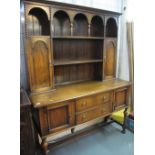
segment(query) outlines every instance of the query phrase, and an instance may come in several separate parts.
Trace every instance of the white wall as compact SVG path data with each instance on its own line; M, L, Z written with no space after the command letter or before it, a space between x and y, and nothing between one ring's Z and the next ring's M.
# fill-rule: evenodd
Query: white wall
M122 6L122 0L51 0L52 1L56 1L66 3L74 4L78 5L82 5L90 7L102 9L107 10L118 12L121 12ZM51 1L49 0L47 0L49 1Z

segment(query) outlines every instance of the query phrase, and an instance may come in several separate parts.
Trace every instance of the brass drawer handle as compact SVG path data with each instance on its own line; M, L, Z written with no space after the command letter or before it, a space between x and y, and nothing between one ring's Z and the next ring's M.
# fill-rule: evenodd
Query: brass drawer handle
M87 120L87 118L85 114L83 114L82 119L83 121Z
M82 118L86 118L86 117L85 113L82 117Z
M106 113L106 111L107 110L103 109L102 108L101 113Z
M82 104L82 106L86 106L87 104L87 102L85 100Z
M105 95L103 98L104 100L107 99Z

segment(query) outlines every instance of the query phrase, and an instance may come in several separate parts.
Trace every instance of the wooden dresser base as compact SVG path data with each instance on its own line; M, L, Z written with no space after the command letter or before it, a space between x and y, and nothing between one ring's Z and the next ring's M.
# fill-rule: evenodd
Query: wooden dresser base
M47 138L42 139L41 147L42 149L42 154L44 155L48 155L49 151L49 148L52 148L65 143L66 142L74 140L75 138L84 136L96 131L97 131L97 129L110 124L115 122L116 123L122 126L122 130L121 131L124 135L126 132L126 120L128 107L126 107L124 111L124 120L123 124L121 124L116 121L110 118L112 117L109 116L105 117L103 122L96 124L79 131L75 132L74 131L73 132L74 128L70 129L72 130L71 134L68 135L61 138L59 138L53 142L49 142L45 139Z

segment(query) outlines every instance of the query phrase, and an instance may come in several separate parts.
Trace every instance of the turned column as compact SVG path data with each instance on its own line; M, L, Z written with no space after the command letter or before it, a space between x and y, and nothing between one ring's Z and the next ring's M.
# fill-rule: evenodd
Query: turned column
M43 139L42 144L41 143L43 155L47 155L48 153L48 144L46 140L47 139Z
M126 125L127 113L128 107L126 107L124 111L124 121L122 127L122 133L125 134L126 132Z
M71 31L71 36L73 36L73 23L71 21L70 25Z
M88 24L88 36L91 36L91 24Z

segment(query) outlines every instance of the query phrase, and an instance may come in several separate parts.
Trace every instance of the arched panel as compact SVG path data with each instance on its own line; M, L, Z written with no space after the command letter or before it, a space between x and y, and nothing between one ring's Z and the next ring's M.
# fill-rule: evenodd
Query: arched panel
M115 77L115 53L116 55L115 50L116 49L114 43L112 41L108 41L107 43L106 41L106 56L105 71L105 76L106 78L111 77Z
M117 37L117 24L115 19L114 18L110 18L107 20L106 27L106 37Z
M46 42L40 41L36 41L32 53L33 66L33 70L34 78L33 76L34 82L34 87L37 88L42 87L46 87L50 86L50 80L49 63L49 55L48 51L49 52L47 47L45 43Z
M76 36L87 36L88 34L88 21L85 15L81 13L77 14L76 14L75 18L74 16L73 29L73 35Z
M28 15L28 19L27 30L29 35L50 35L50 25L47 14L46 13L43 9L36 7L34 8L33 8L29 11Z
M70 28L71 24L70 23L70 19L67 13L63 11L58 11L54 14L53 18L54 30L54 35L57 36L64 36L71 35L71 31Z
M94 16L92 19L91 24L91 36L104 36L104 26L102 18L98 16Z

